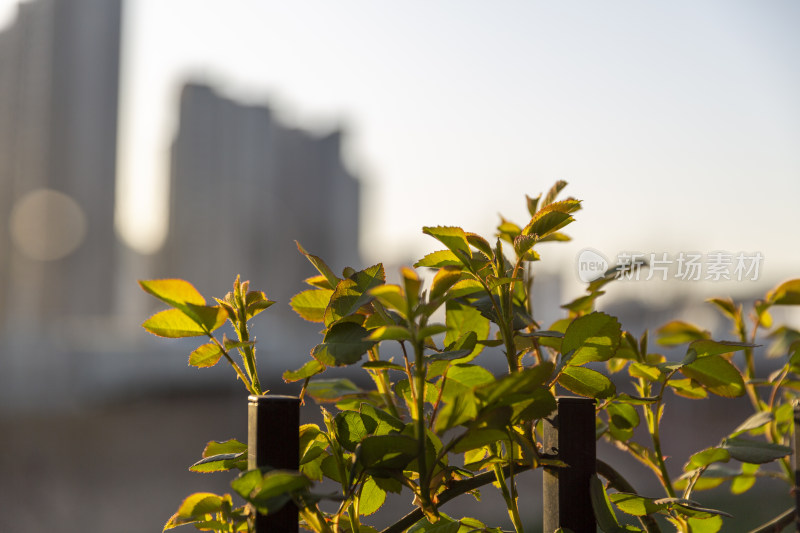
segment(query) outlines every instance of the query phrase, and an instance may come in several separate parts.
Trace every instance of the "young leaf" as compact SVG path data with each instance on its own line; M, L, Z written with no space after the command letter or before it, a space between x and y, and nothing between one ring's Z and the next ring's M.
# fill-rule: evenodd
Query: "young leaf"
M672 346L682 344L688 342L710 338L710 334L706 331L686 322L676 320L668 323L657 330L659 344L667 346Z
M325 366L345 366L358 362L366 351L376 343L367 339L368 333L362 326L351 322L340 322L332 326L325 335L323 343L316 346L312 351L312 356Z
M145 321L142 325L144 329L153 334L158 336L170 338L180 338L206 335L207 331L184 313L177 309L169 309L157 313Z
M339 379L322 379L312 380L308 385L306 389L306 393L318 402L332 402L337 401L346 396L363 393L363 391L350 380L345 378Z
M300 369L293 371L288 370L283 373L282 377L285 382L295 382L309 378L322 372L325 368L320 362L315 359L311 359L304 364Z
M386 497L386 492L376 483L374 479L370 477L363 483L358 503L358 514L364 516L368 516L375 513L384 504Z
M616 318L601 312L592 313L575 319L566 330L561 346L562 353L566 354L575 351L568 361L569 365L581 365L593 361L605 361L613 357L619 345L621 332L621 327Z
M450 227L438 226L436 227L423 227L423 233L427 234L435 238L441 242L459 258L463 255L467 257L472 256L466 234L463 229L456 227Z
M423 267L440 268L446 266L454 266L461 267L463 264L453 252L449 250L442 250L428 254L414 264L414 267Z
M800 305L800 279L794 279L783 283L771 291L767 295L767 301L773 305Z
M186 304L201 305L206 305L205 299L193 285L187 281L180 279L160 279L156 280L142 280L138 282L141 288L145 291L173 307L180 307Z
M230 453L220 454L204 458L190 466L189 470L193 472L204 473L208 473L226 471L236 468L240 470L246 470L247 466L247 459L246 452Z
M445 294L444 293L452 286L461 279L462 272L461 268L449 266L451 267L443 267L438 270L432 282L430 294L430 299L434 300Z
M695 350L698 358L705 357L712 355L720 355L749 348L756 347L757 345L732 341L716 341L707 339L692 341L688 350Z
M560 385L574 393L582 396L600 399L611 398L615 393L615 386L607 377L596 371L583 367L567 366L557 380Z
M304 319L313 322L323 322L324 313L330 301L334 291L322 289L310 289L299 293L290 300L290 305L297 314Z
M542 208L554 202L561 190L562 190L567 186L567 182L564 180L557 180L554 184L548 191L542 203Z
M171 529L178 526L195 522L202 520L207 515L215 513L221 510L226 499L213 493L202 492L192 494L183 500L177 511L168 521L164 526L164 530Z
M201 368L215 366L222 356L222 351L218 345L214 343L208 343L202 345L190 354L189 361L189 365Z
M723 462L727 463L729 461L731 456L728 450L718 447L712 447L693 454L688 462L684 467L684 471L686 472L711 465L712 463Z
M210 457L215 455L231 453L237 454L247 451L247 445L235 439L228 439L230 440L219 442L221 441L212 441L208 442L202 454L203 459L204 458Z
M340 280L322 259L307 252L298 241L294 241L298 249L312 264L316 268L319 273L325 277L331 287L336 287L336 286Z

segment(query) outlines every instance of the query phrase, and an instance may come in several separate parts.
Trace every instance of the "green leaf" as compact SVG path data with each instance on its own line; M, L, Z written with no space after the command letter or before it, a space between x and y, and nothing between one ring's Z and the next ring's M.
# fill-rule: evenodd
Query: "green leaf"
M148 332L158 336L170 338L178 338L200 336L205 336L208 332L201 325L197 324L194 320L178 309L169 309L157 313L144 322L142 325Z
M365 427L372 428L370 434L381 435L402 431L405 425L401 420L389 413L377 408L371 404L364 402L358 407L363 420L364 417L372 421L366 423Z
M620 492L608 495L609 499L622 511L627 514L635 516L643 516L655 513L663 509L667 508L667 504L656 504L653 499L640 496L635 494Z
M593 313L574 319L566 331L561 346L562 353L566 354L575 351L568 361L569 365L581 365L593 361L605 361L613 357L619 345L621 332L621 327L616 318L601 312L593 312Z
M680 396L692 399L702 399L707 397L707 390L692 380L687 378L688 379L670 379L667 384L671 387L674 393Z
M609 497L602 483L596 474L590 478L590 494L592 505L597 523L601 530L606 533L616 533L622 529L613 510L611 504Z
M470 392L456 395L448 399L444 405L439 411L435 421L435 426L436 432L440 434L447 430L467 422L475 418L478 412L478 406L476 397Z
M693 341L706 339L710 338L710 334L706 331L686 322L676 320L668 323L657 330L659 344L667 346L673 346Z
M247 467L247 456L246 452L220 454L204 458L190 466L189 470L193 472L204 473L227 471L236 468L244 471Z
M437 239L456 255L460 258L459 251L467 257L471 257L471 253L466 234L462 228L455 227L436 226L438 227L423 227L423 233L427 234Z
M384 306L388 308L396 311L404 317L408 317L408 305L403 291L398 285L390 284L384 284L376 287L370 290L370 294Z
M730 454L728 450L720 447L711 447L703 450L692 455L688 463L684 467L684 471L688 471L693 470L711 465L712 463L723 462L727 463L730 459Z
M396 325L391 325L387 326L382 326L373 330L367 338L368 340L377 342L389 340L408 341L412 340L411 333L407 327Z
M177 512L171 517L165 526L164 530L171 529L180 525L186 524L198 521L202 519L207 515L219 512L222 508L226 500L225 498L212 493L204 492L192 494L183 500L179 507Z
M484 287L477 280L471 279L462 279L453 285L448 291L448 298L459 298L477 293L477 292L484 291Z
M509 437L506 431L490 428L478 428L469 430L459 437L452 449L455 453L462 453L498 442L508 441Z
M332 295L329 304L324 313L324 322L328 326L354 313L372 300L374 296L370 293L371 289L384 285L385 275L382 264L379 264L353 274L350 278L340 281Z
M744 463L763 464L782 458L792 453L792 449L786 446L765 442L748 440L738 437L723 439L721 446L729 452L731 457Z
M707 518L692 517L688 520L692 533L716 533L721 530L723 523L722 519L718 514Z
M138 282L142 289L152 295L171 306L177 308L184 307L188 304L206 306L206 300L192 284L187 281L180 279L159 279L157 280L142 280Z
M461 279L462 273L461 268L450 266L446 266L439 269L433 279L430 292L430 299L434 300L444 295L446 291L452 287L457 282Z
M737 310L735 305L732 299L728 298L711 298L706 300L707 302L711 303L717 307L722 313L732 320L737 320Z
M492 259L493 253L491 245L484 238L477 234L466 232L468 243L477 249L488 259Z
M447 327L442 324L432 324L421 328L418 332L419 338L424 339L447 331Z
M764 411L754 414L749 417L732 432L730 436L735 437L743 433L763 426L771 422L775 417L771 411Z
M320 362L315 359L311 359L304 364L300 369L293 371L286 370L282 376L282 377L285 382L294 382L306 379L323 372L325 368Z
M542 207L545 207L550 204L554 202L561 190L562 190L567 186L567 182L564 180L557 180L554 184L548 191L542 203Z
M189 361L189 365L201 368L215 366L222 356L222 351L218 345L213 343L207 343L199 347L190 354Z
M230 439L226 441L212 441L208 442L202 454L204 458L220 454L232 453L236 454L248 451L247 450L247 445L235 439Z
M515 252L519 258L526 254L534 245L538 239L538 235L517 235L513 240L513 245Z
M767 301L773 305L800 305L800 279L793 279L783 283L771 291L767 293Z
M312 351L312 356L325 366L345 366L358 362L366 352L375 342L367 339L368 333L363 327L352 322L341 322L335 324L327 331L322 344L317 345Z
M319 402L332 402L337 401L346 396L363 393L362 389L358 388L351 380L344 378L339 379L320 379L312 380L308 385L306 389L307 394Z
M583 367L567 366L559 377L558 382L561 386L574 393L582 396L600 399L612 397L615 393L615 386L606 376L594 370Z
M637 411L632 405L625 403L612 403L607 406L606 410L608 417L611 431L613 436L619 440L625 441L633 436L633 430L640 424L640 419Z
M511 374L507 374L499 379L494 379L475 390L475 394L481 401L484 406L495 405L506 405L518 400L517 395L530 395L550 378L553 372L553 363L546 361L531 368L527 368Z
M447 300L446 307L445 323L448 329L444 341L445 346L450 346L457 342L466 335L472 334L476 336L476 339L484 339L488 337L490 330L490 323L489 319L483 316L478 309L471 306L463 299ZM484 347L476 344L472 351L472 355L477 355Z
M269 300L264 292L260 291L250 291L245 295L246 313L246 319L249 320L263 311L276 303L275 301Z
M696 381L705 387L711 392L720 396L733 398L744 395L744 383L741 374L729 361L718 355L712 355L698 359L694 362L681 368L680 371L687 377Z
M462 263L456 255L450 250L441 250L428 254L413 265L416 267L426 267L439 268L447 266L462 266Z
M705 357L712 355L720 355L758 346L754 344L729 341L717 341L706 339L691 342L687 351L694 349L698 358Z
M317 289L308 289L294 296L290 301L290 306L299 316L308 321L315 322L323 322L324 314L334 292L333 290Z
M298 241L294 241L298 249L312 264L320 274L324 276L330 287L336 287L340 280L322 259L309 253L302 247Z
M370 477L366 480L362 486L358 504L358 514L362 516L368 516L375 513L384 504L386 497L386 493L382 488L378 486L374 479Z
M417 455L417 440L409 436L397 434L368 436L362 441L357 452L357 459L365 468L382 470L387 469L401 469L408 465Z
M368 435L374 432L377 427L377 421L358 412L352 411L342 411L336 415L334 419L335 423L337 440L344 448L350 451L355 451L357 445Z
M368 361L362 364L362 368L370 370L388 370L405 371L404 367L398 364L387 361Z

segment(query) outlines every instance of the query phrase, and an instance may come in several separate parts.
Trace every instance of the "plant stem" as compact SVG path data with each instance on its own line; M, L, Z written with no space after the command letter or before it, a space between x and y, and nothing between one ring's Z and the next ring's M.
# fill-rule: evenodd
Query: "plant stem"
M440 506L453 499L472 490L491 483L495 481L496 477L494 471L490 471L478 475L471 478L458 481L451 484L450 488L437 495L438 505ZM418 508L409 513L397 522L381 531L381 533L402 533L412 526L424 517L422 510ZM532 465L516 464L515 467L516 472L520 473L532 469ZM511 465L506 465L501 469L505 474L509 473L511 469Z

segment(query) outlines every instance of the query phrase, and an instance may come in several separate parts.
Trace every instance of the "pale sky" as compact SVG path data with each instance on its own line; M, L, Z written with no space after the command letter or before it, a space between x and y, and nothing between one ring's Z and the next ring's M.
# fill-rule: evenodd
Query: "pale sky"
M273 106L287 122L321 132L340 125L347 129L346 161L363 182L361 247L365 261L396 260L419 255L437 246L419 230L424 225L462 225L468 230L491 234L499 212L525 224L524 195L545 191L557 178L571 182L566 192L585 202L569 232L574 242L543 250L551 267L571 268L578 251L589 246L611 256L627 249L654 252L702 251L762 252L764 276L798 275L800 214L800 6L796 0L548 1L407 0L391 2L359 0L277 2L260 0L130 0L126 9L119 170L119 232L140 250L153 250L163 237L168 146L174 132L179 87L186 80L208 81L227 95ZM0 0L5 13L13 2Z

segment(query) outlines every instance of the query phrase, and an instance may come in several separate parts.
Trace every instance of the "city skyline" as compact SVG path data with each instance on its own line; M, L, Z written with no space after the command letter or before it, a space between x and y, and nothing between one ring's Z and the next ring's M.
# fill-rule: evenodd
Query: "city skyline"
M794 96L800 90L799 37L792 24L800 15L796 2L678 2L657 6L626 2L608 6L587 2L526 4L517 1L501 7L470 3L406 3L401 7L350 1L332 6L313 1L299 8L268 2L158 2L143 0L126 5L123 53L118 230L139 251L154 251L165 238L169 142L174 131L180 87L188 79L209 83L228 96L254 104L268 103L288 124L300 124L322 133L344 127L350 140L343 146L345 161L365 178L362 251L365 261L405 261L436 246L419 231L424 224L452 224L489 234L499 211L513 219L525 218L523 194L538 194L558 178L571 182L567 192L585 201L570 242L545 255L545 268L571 268L579 250L591 246L611 256L628 249L646 252L717 251L763 253L765 278L773 282L790 275L799 254L789 245L800 217L791 202L800 190L800 105ZM12 17L16 2L0 1L6 21ZM434 198L449 198L431 210Z

